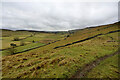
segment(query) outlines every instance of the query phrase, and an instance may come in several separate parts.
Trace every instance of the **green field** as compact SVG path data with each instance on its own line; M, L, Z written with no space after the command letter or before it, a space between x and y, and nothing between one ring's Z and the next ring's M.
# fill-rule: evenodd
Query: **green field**
M14 48L16 51L16 53L24 51L37 47L44 45L43 43L30 43L32 44L28 44L24 46L21 46ZM2 56L12 55L11 54L10 52L9 54L9 50L6 50L2 51Z
M104 78L102 77L107 78L118 78L118 76L120 76L119 72L120 73L118 70L118 66L119 68L118 63L118 55L115 55L107 59L102 62L97 66L90 72L89 73L87 77L90 78ZM103 68L103 66L104 66L104 67ZM102 69L101 70L101 68L102 68ZM107 75L108 74L110 75Z
M2 33L1 39L2 43L2 47L1 48L3 56L11 55L11 53L9 53L9 48L11 48L13 47L9 44L13 43L17 45L18 46L13 49L16 49L16 53L19 52L20 52L33 48L40 46L42 46L44 43L44 45L49 43L60 39L64 39L67 34L61 34L47 33L36 32L22 31L13 31L3 30ZM14 37L15 39L16 37L20 39L21 40L15 41L14 42ZM24 42L24 46L19 45L23 42ZM34 44L33 42L34 40Z
M118 35L120 32L120 30L117 23L113 24L107 25L91 28L86 28L81 30L77 30L73 33L72 34L68 33L63 33L65 34L60 33L56 34L52 33L37 33L31 37L21 40L27 43L25 44L27 45L15 47L19 53L20 52L37 46L44 45L48 43L52 43L45 46L34 49L21 53L12 55L8 53L5 51L1 54L3 54L2 65L2 77L5 78L70 78L78 72L81 72L85 67L85 65L89 64L104 56L112 54L118 51L119 46L119 42ZM88 78L118 78L118 74L120 73L118 70L118 60L117 58L118 54L115 55L110 57L100 62L101 63L97 65L89 72L85 72L88 73L84 75L87 75L83 77ZM13 36L11 34L8 38L6 33L3 37L3 41L8 39L8 42L10 45L9 41L11 42ZM33 40L37 41L35 42L37 43L32 43ZM26 35L30 32L26 32L25 35ZM77 76L81 79L82 77ZM65 36L69 35L69 37ZM55 41L58 40L60 41Z

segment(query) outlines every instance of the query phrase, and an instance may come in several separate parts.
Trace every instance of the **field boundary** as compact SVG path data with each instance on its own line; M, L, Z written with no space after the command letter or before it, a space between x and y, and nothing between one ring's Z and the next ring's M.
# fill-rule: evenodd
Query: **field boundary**
M20 41L26 39L30 37L31 37L31 35L24 38L18 40ZM2 51L7 50L12 48L7 48L5 49L0 49L0 51ZM15 47L21 47L19 46L21 45L17 46ZM13 41L13 40L12 39L12 41ZM26 45L27 45L27 44L26 43Z
M111 31L107 33L104 34L100 33L102 34L98 34L94 36L87 38L86 38L82 40L77 41L70 43L69 43L65 45L55 47L52 49L55 49L67 46L75 44L81 42L85 42L83 41L89 40L93 38L97 37L101 35L104 35L117 32L120 32L120 30L114 30L116 31Z
M57 40L55 41L54 41L50 43L39 46L32 48L19 52L17 52L13 54L12 55L25 52L38 48L49 45L50 44L54 43L58 41L59 41L61 40Z

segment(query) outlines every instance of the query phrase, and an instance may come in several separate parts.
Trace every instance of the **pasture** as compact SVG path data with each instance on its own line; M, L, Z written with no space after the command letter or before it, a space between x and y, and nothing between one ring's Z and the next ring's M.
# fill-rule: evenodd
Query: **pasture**
M67 33L63 34L59 33L60 34L46 33L37 33L33 36L22 40L27 43L26 44L25 46L17 47L16 48L21 51L25 48L27 49L35 46L42 45L49 43L52 43L45 46L40 47L29 51L12 55L6 56L3 57L2 62L2 73L3 71L2 77L5 78L71 78L77 74L75 73L79 73L83 71L86 66L102 57L113 54L117 51L118 51L119 46L119 42L118 35L120 32L118 25L118 22L114 24L100 26L92 28L86 28L81 30L77 30L72 34ZM79 78L118 78L119 73L118 69L117 56L120 54L116 54L116 55L108 57L108 58L102 61L100 61L100 63L90 70L89 71L87 70L84 72L85 76L76 76ZM33 40L38 43L32 43ZM65 36L69 35L69 37ZM26 34L28 37L27 33Z
M68 34L62 34L48 33L36 32L22 31L14 31L4 30L3 29L1 38L0 40L2 41L2 45L1 49L3 54L3 56L11 55L12 54L7 51L11 48L13 47L10 45L11 43L16 44L16 47L14 49L18 50L15 52L21 52L28 49L34 48L40 46L44 44L44 45L57 40L65 38L65 36ZM19 39L15 41L14 39L16 38Z

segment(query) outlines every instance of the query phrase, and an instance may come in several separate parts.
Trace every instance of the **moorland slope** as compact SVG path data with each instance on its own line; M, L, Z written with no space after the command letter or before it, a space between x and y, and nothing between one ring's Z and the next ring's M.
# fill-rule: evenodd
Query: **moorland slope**
M42 47L41 47L25 52L17 54L6 56L3 57L2 62L2 77L5 78L72 78L70 77L75 76L76 73L80 72L88 65L103 57L108 55L112 55L99 62L100 63L96 65L92 68L89 69L91 70L86 70L85 75L81 76L78 76L78 78L118 78L118 76L120 73L118 70L118 59L119 51L117 54L113 55L117 50L118 52L119 45L119 41L120 41L118 36L119 32L120 34L119 23L115 23L113 24L100 26L96 27L88 28L83 29L74 31L74 33L67 34L67 37L61 38L59 38L59 40L54 42L50 42L52 43Z

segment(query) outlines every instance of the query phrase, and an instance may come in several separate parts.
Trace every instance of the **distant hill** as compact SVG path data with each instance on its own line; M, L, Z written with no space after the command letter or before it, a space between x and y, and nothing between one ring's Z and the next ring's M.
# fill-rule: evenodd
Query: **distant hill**
M65 31L43 31L31 30L16 30L4 29L0 29L0 30L7 31L22 31L35 32L48 33L54 33L67 32L72 32L76 31L83 30L83 29L77 29ZM96 28L97 27L104 26L106 25L99 25L101 26L97 26L91 27L92 26L84 28L85 29ZM115 23L113 24L119 24L120 22L120 21ZM112 24L107 24L110 25Z

